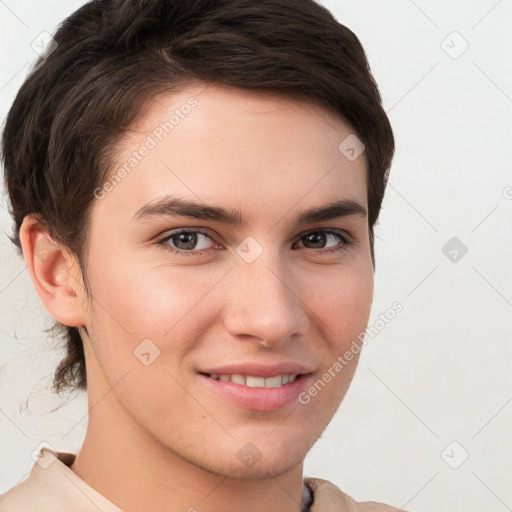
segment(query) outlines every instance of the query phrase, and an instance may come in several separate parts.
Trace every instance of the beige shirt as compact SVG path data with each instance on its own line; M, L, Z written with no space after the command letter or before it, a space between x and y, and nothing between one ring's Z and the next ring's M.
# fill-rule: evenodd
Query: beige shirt
M123 512L120 508L76 475L69 467L75 458L74 454L62 452L56 452L43 446L38 454L39 458L27 478L0 496L0 512ZM405 512L402 510L379 503L373 502L358 503L344 493L336 486L328 481L316 478L305 478L304 482L311 490L312 502L308 512Z

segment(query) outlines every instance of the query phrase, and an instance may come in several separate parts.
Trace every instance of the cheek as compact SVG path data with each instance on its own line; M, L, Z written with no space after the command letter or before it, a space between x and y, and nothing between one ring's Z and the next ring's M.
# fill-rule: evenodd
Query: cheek
M174 326L173 325L186 315L201 298L201 294L208 285L208 281L193 275L193 269L160 265L139 261L135 258L104 259L102 266L92 273L91 284L95 298L104 305L105 309L115 318L106 321L121 324L113 327L124 327L128 332L144 336L157 333L161 336ZM214 283L214 275L209 279Z
M330 421L347 392L355 372L362 348L360 336L366 328L370 312L373 295L373 269L364 265L344 269L334 279L326 280L322 293L313 294L314 312L323 321L316 323L322 328L325 341L323 353L323 363L322 368L309 387L298 400L301 406L308 408L310 417L323 418L318 423L320 429L314 433L320 435L322 427Z
M91 269L90 276L94 310L90 322L98 342L97 352L106 371L114 364L119 367L139 369L140 362L133 355L143 340L151 340L157 348L152 347L151 343L145 342L149 349L159 356L154 366L163 366L170 361L178 361L183 354L194 346L213 316L212 311L215 305L206 295L208 291L213 289L224 273L207 266L173 266L137 261L136 257L129 260L118 257L112 258L103 258L101 266ZM99 342L108 339L108 344Z
M312 293L313 308L323 323L319 324L325 326L325 337L330 340L333 347L341 350L361 333L366 327L370 313L373 296L373 271L363 265L361 268L354 267L344 269L337 274L333 273L329 278L324 280L322 287L317 287L317 291Z
M169 413L169 404L179 402L184 408L195 406L180 384L182 378L179 367L184 355L196 344L204 328L201 320L207 312L204 307L196 307L206 291L216 283L215 275L207 280L191 279L193 270L174 267L153 266L134 261L127 262L117 258L107 261L103 260L103 266L90 273L90 282L94 297L93 304L94 310L90 320L92 340L95 346L95 356L109 385L115 388L115 396L141 425L146 424L149 416L153 425L161 423L170 429L179 420ZM126 379L121 378L129 371ZM145 404L141 408L136 404Z

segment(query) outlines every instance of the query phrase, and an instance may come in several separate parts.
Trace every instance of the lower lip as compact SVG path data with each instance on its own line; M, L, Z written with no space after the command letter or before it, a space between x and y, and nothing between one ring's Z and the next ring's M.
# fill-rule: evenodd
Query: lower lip
M302 375L290 383L277 387L272 388L260 387L251 387L244 385L213 379L203 374L199 374L200 378L215 391L237 405L244 408L259 411L273 411L284 407L297 400L299 395L306 387L310 375Z

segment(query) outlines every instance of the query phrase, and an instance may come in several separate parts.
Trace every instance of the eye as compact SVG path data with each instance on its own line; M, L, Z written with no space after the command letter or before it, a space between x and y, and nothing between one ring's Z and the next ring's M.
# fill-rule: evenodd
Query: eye
M177 231L167 235L163 238L156 242L160 245L164 245L169 250L176 253L191 253L190 256L201 250L205 250L209 249L208 244L208 239L211 243L212 240L206 232L199 230L184 229L184 230Z
M341 232L324 229L310 232L302 236L298 242L305 241L307 245L306 248L311 249L322 249L318 252L327 253L337 252L345 250L350 243L348 237ZM329 239L335 243L326 246Z

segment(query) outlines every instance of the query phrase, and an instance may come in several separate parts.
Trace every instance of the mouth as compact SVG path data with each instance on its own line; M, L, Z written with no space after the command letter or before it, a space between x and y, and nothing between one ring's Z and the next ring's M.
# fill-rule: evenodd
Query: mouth
M285 373L264 377L238 373L230 374L220 374L200 372L197 375L207 388L209 393L213 391L215 400L220 399L224 402L230 403L238 408L246 409L263 412L277 411L297 402L299 395L307 388L313 373Z
M277 388L293 382L302 375L300 374L282 374L270 377L265 377L237 374L218 374L200 373L214 380L225 382L230 382L236 384L254 388Z

